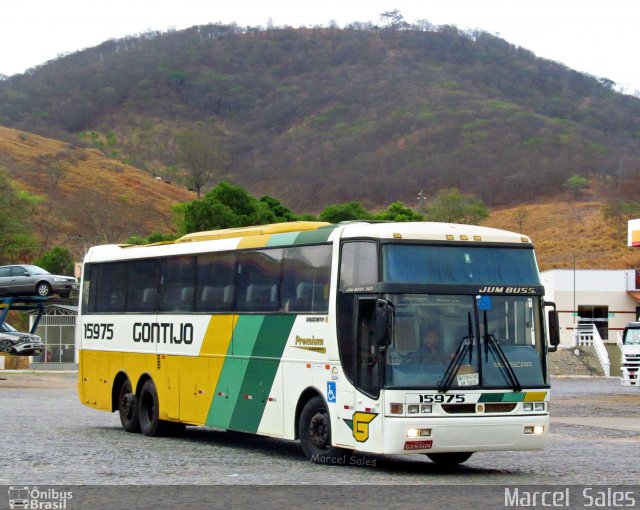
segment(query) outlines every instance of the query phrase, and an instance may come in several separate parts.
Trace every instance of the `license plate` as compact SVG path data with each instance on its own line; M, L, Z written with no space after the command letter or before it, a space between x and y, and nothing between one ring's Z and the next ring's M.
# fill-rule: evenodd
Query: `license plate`
M417 450L430 449L432 448L433 440L422 440L418 441L406 441L404 447L405 451Z

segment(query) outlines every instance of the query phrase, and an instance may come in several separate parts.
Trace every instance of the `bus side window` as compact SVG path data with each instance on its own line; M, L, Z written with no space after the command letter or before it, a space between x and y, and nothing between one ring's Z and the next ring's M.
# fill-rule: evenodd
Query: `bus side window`
M331 270L331 245L318 245L314 246L293 247L284 249L283 268L282 296L283 310L293 312L326 312L328 308L328 293Z
M162 260L161 269L160 301L159 312L187 312L192 311L193 307L194 286L196 274L196 259L192 256L178 256L166 258Z
M224 252L200 255L197 258L195 298L195 306L197 311L212 312L227 312L233 309L235 293L235 265L236 257L234 253Z
M345 242L342 247L340 278L340 288L343 289L351 286L376 283L378 280L378 267L377 244L373 242Z
M144 312L155 312L157 309L157 292L159 277L159 261L155 259L139 260L127 263L128 269L127 277L128 285L126 308L127 311Z
M283 252L282 248L242 252L238 255L237 294L236 308L238 311L255 312L277 311L279 309L281 266Z

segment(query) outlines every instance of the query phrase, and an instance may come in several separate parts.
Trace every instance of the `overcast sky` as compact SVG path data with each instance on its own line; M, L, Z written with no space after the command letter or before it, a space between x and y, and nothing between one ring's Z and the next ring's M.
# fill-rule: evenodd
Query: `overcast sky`
M12 75L43 63L61 54L97 45L106 40L152 30L180 29L213 22L236 23L241 26L265 26L271 21L276 26L303 26L324 25L334 19L341 27L353 21L380 21L380 13L398 9L408 23L425 19L436 25L451 24L463 29L479 29L499 35L511 43L527 48L539 56L560 62L576 70L612 80L631 93L640 89L640 70L638 54L640 35L640 2L636 0L481 0L330 0L314 1L294 0L116 0L97 2L90 0L2 0L0 11L0 74Z

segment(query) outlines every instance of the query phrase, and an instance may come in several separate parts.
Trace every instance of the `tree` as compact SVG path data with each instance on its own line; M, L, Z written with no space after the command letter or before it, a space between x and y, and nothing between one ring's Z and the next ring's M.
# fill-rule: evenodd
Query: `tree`
M363 220L372 219L372 215L357 201L351 201L339 204L329 205L320 213L319 218L322 221L326 221L332 223L338 223L344 221Z
M420 221L424 220L423 215L405 206L402 202L396 201L390 205L387 209L375 215L375 218L379 220L402 222L416 221Z
M486 205L482 200L471 195L463 194L456 188L447 188L438 191L435 200L427 206L426 219L431 221L475 224L489 216L489 211Z
M46 252L33 263L54 274L65 275L74 275L74 260L70 251L66 248L59 247L55 247Z
M184 166L188 173L190 183L196 191L198 199L201 195L201 189L211 178L214 171L219 171L226 165L226 157L217 138L203 130L191 130L184 131L177 136L176 140L180 150L180 162Z
M294 214L289 208L284 205L278 200L268 195L265 195L260 198L260 202L264 203L269 207L270 211L274 214L276 222L281 222L294 221L298 219L297 215Z
M200 231L274 223L278 221L288 221L281 217L277 216L271 208L272 206L284 215L288 209L274 199L264 201L256 199L240 186L226 182L221 182L202 199L190 202L173 210L179 213L182 212L181 230L183 234ZM278 203L281 207L276 207Z
M381 20L386 23L388 28L395 29L406 29L409 25L405 20L404 22L404 17L397 8L396 10L390 11L386 11L380 14Z
M564 187L567 188L573 198L578 198L582 193L588 186L588 181L585 177L575 174L565 181Z
M524 221L525 221L529 214L525 207L522 206L518 207L518 208L514 214L514 219L518 222L519 230L517 231L522 232L523 230Z
M29 219L35 207L42 199L36 195L32 195L24 191L17 190L4 169L0 166L0 188L2 192L0 196L0 263L9 263L31 255L36 248L36 241L30 229Z

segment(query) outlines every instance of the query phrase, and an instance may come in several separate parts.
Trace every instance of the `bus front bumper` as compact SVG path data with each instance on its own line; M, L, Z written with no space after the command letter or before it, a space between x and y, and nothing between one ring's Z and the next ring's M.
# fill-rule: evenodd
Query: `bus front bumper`
M539 450L544 448L549 429L549 415L544 415L520 416L435 418L403 418L385 417L383 454L464 452L523 450Z

